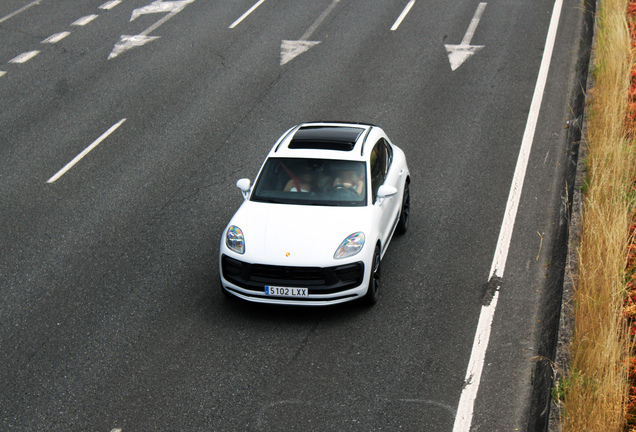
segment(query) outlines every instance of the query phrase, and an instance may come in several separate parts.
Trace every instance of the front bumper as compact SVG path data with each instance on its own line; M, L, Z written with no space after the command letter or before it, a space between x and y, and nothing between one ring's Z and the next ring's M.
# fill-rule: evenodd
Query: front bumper
M255 264L241 261L223 254L220 258L220 266L221 282L225 290L234 295L249 301L262 303L319 306L335 304L353 300L365 295L368 287L368 278L365 271L365 264L361 261L330 267L298 267ZM264 285L287 287L297 287L308 288L308 297L288 297L266 296Z

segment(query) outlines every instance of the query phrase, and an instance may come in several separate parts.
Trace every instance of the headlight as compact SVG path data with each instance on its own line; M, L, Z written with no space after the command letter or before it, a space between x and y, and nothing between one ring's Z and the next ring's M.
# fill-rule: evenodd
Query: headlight
M350 257L355 255L361 251L365 241L365 236L362 232L358 232L350 235L343 241L336 251L334 255L334 259L341 259Z
M226 236L226 244L229 249L240 254L245 254L245 247L244 236L242 230L238 227L233 225L228 228Z

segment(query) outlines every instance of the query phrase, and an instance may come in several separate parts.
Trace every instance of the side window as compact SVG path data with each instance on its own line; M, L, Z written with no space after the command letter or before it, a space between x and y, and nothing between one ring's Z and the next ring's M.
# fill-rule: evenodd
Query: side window
M383 142L387 152L387 174L391 165L393 157L393 150L389 143L386 140L382 139L382 143Z
M372 189L372 201L375 202L377 196L377 192L379 188L385 181L387 170L387 150L383 139L376 143L371 153L370 158Z

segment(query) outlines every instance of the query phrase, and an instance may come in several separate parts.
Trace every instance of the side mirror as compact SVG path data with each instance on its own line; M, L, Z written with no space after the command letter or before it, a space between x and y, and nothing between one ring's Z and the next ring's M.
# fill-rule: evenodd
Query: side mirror
M240 189L244 199L248 198L250 192L251 184L250 180L246 178L244 178L237 181L236 186Z
M386 185L381 185L378 190L377 193L376 203L381 204L385 199L397 194L397 189L394 187Z
M396 188L392 186L385 185L381 185L383 186L380 186L377 193L377 197L380 198L386 198L394 195L398 192Z

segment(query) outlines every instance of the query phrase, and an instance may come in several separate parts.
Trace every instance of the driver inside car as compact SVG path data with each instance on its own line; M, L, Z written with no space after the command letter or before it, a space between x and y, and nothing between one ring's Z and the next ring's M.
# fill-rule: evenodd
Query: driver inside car
M333 180L332 190L343 189L347 189L355 191L359 196L362 192L364 187L363 176L365 174L361 174L355 170L344 170Z

